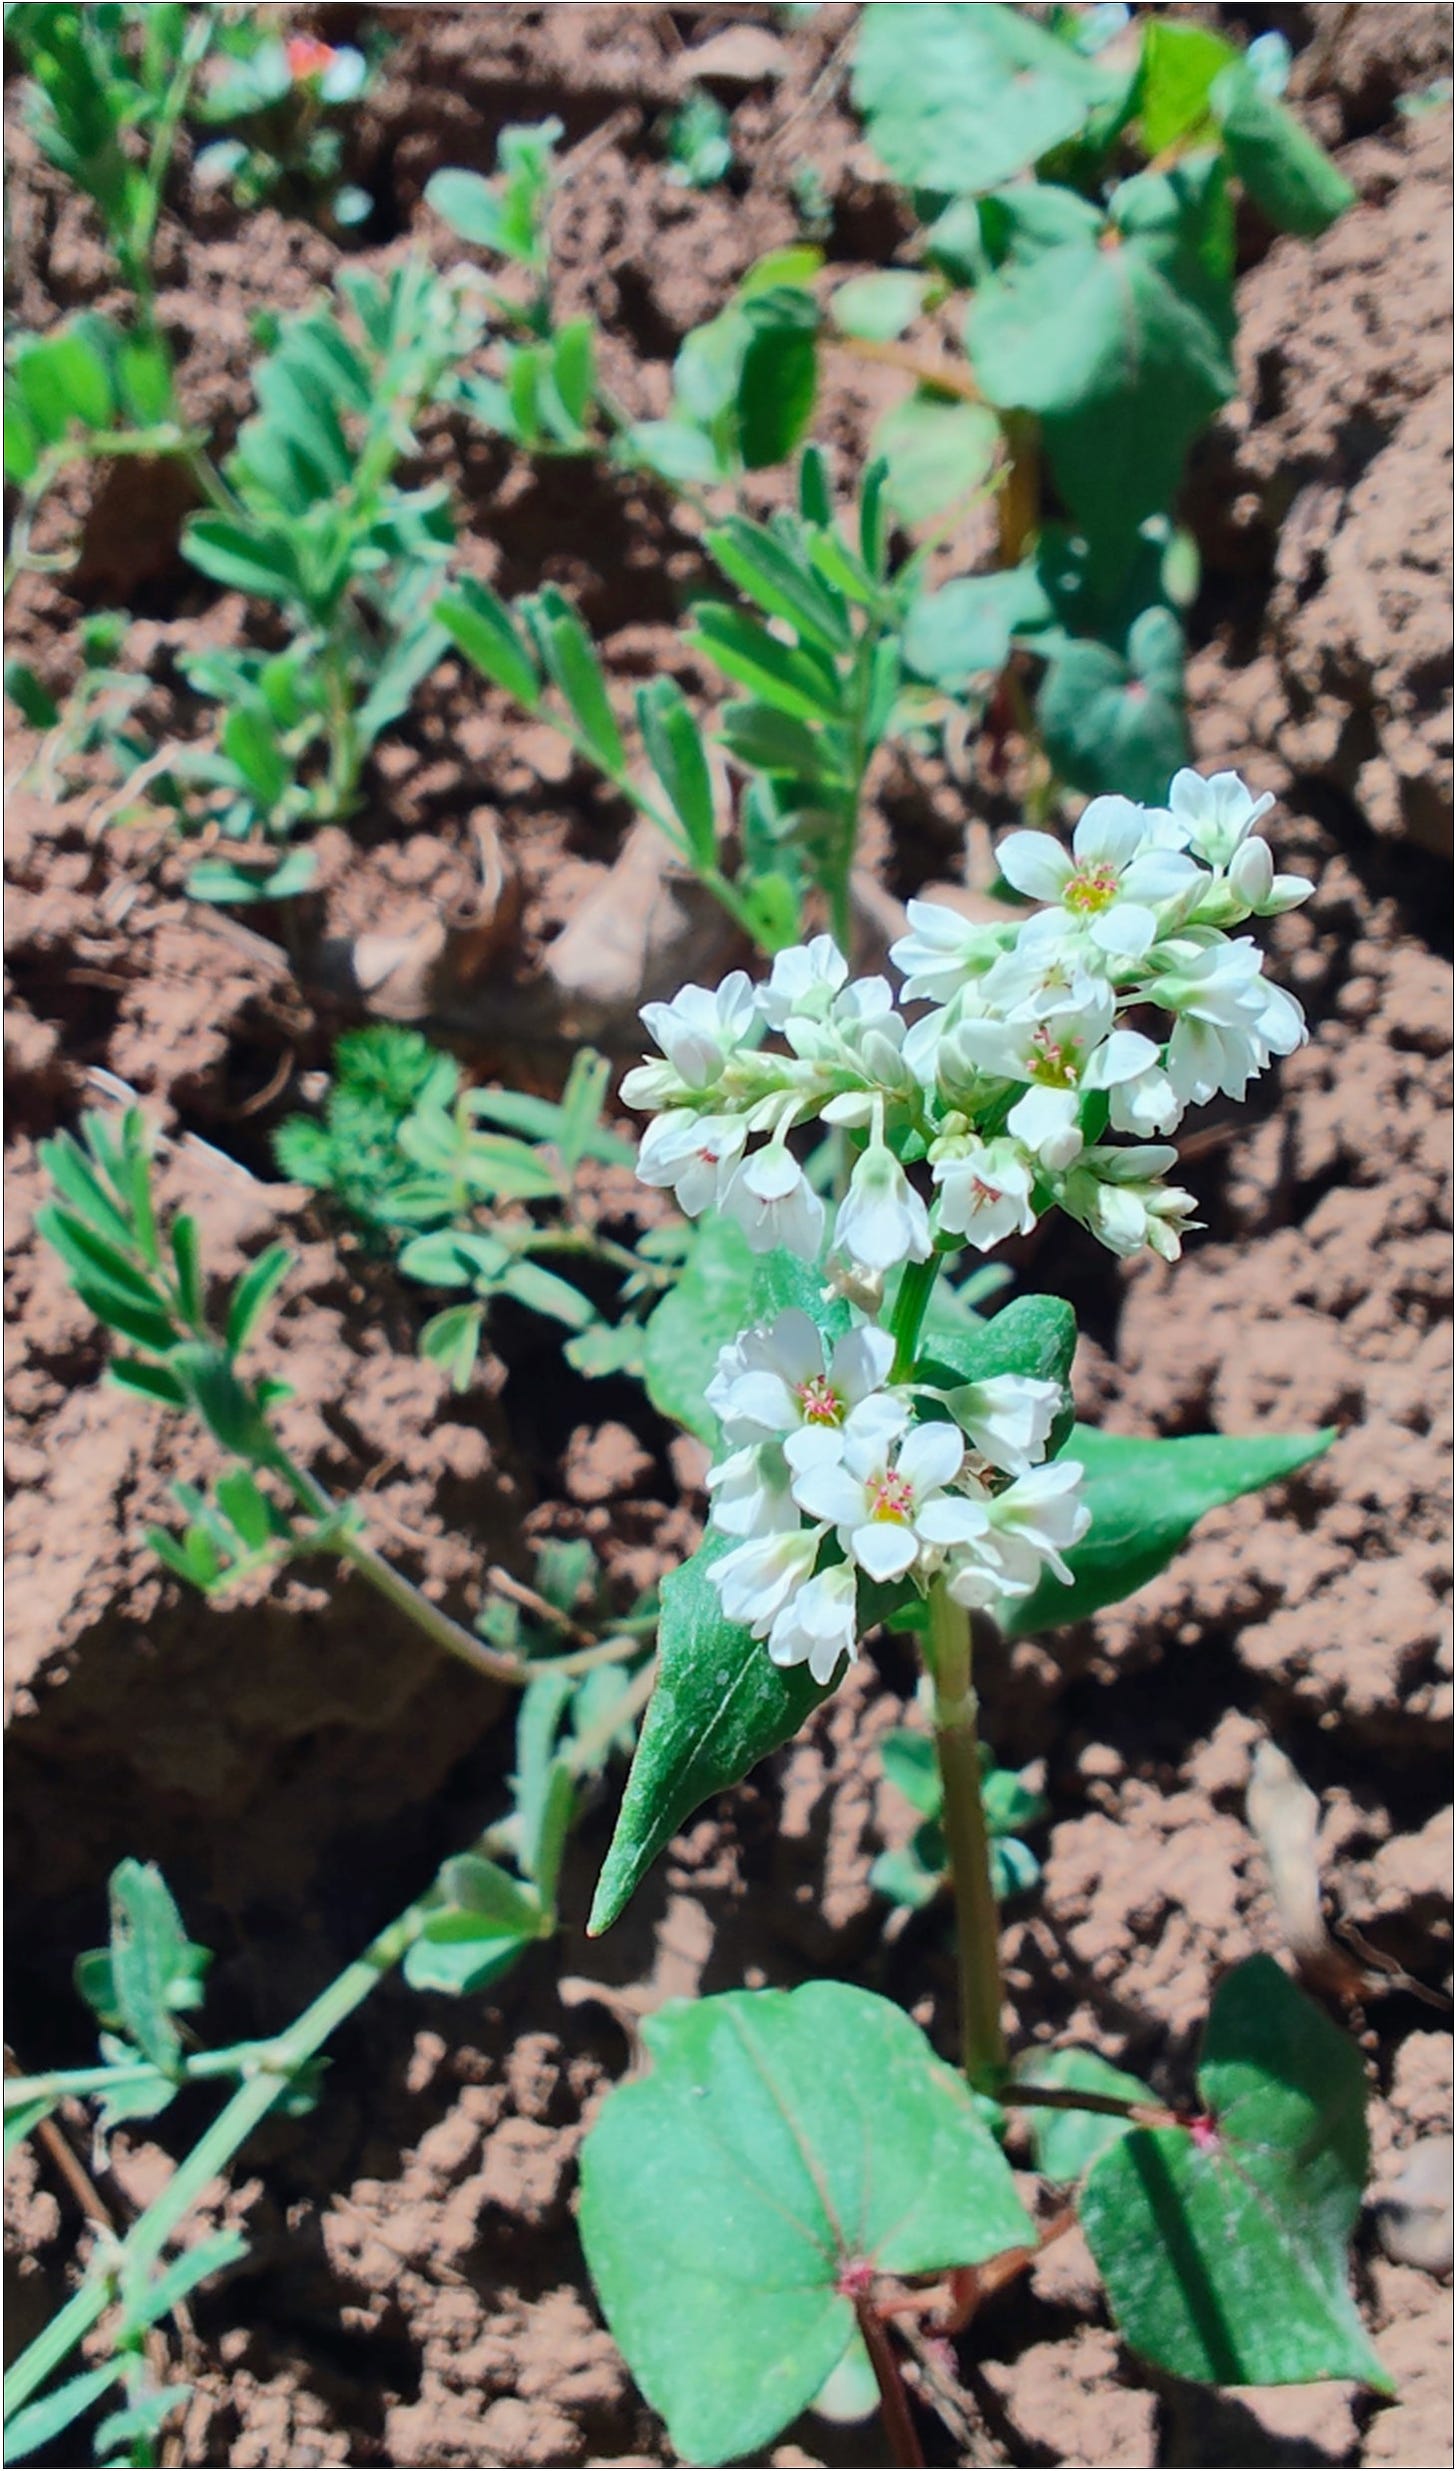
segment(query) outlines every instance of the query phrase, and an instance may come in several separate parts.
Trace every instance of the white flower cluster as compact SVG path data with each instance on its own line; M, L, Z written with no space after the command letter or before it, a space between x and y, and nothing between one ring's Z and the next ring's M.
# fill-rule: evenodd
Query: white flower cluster
M892 949L907 1002L933 1006L909 1027L883 977L849 981L847 963L828 936L778 955L764 988L736 972L715 991L693 986L642 1015L663 1056L627 1074L624 1099L653 1113L637 1168L647 1183L672 1188L689 1216L715 1205L740 1223L753 1247L817 1260L825 1242L827 1209L789 1147L790 1132L813 1118L866 1136L833 1226L832 1245L862 1280L965 1242L984 1252L1058 1204L1120 1256L1148 1249L1174 1260L1194 1200L1165 1179L1177 1153L1165 1142L1188 1106L1244 1094L1251 1078L1301 1043L1305 1027L1295 998L1266 981L1257 944L1228 930L1298 904L1312 889L1302 878L1278 874L1258 826L1272 799L1254 799L1237 775L1181 772L1163 809L1102 796L1085 809L1068 852L1051 833L1013 831L997 851L1005 880L1044 906L1016 926L979 927L941 904L911 902L909 934ZM1132 1010L1141 1024L1166 1015L1166 1035L1119 1023ZM927 1161L929 1197L905 1172Z
M719 1418L728 1455L708 1473L713 1524L735 1542L710 1568L725 1616L750 1628L781 1667L807 1662L816 1681L826 1685L869 1623L859 1606L859 1577L887 1581L943 1575L953 1599L971 1608L1028 1594L1046 1567L1070 1581L1062 1553L1085 1532L1089 1517L1077 1493L1083 1469L1076 1462L1041 1463L1062 1396L1056 1383L1003 1374L940 1395L889 1382L894 1343L875 1325L859 1327L838 1341L827 1361L820 1332L807 1314L791 1309L722 1350L707 1397ZM957 1419L913 1421L916 1398L936 1397Z

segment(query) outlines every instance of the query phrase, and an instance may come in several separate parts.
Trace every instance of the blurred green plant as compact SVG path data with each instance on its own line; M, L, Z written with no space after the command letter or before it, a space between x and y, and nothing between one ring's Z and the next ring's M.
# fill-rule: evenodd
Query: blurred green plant
M71 561L65 553L41 553L32 547L31 532L40 506L58 480L74 466L122 457L196 456L202 440L185 426L176 407L169 352L160 333L140 328L125 333L101 315L86 311L44 333L18 333L7 340L4 377L4 477L19 494L5 559L5 591L23 571L64 571Z
M601 1122L610 1067L589 1049L576 1054L560 1102L504 1090L464 1088L459 1065L414 1031L379 1023L341 1036L321 1116L293 1115L274 1134L275 1152L282 1172L327 1194L348 1217L395 1252L400 1271L422 1285L466 1296L437 1313L420 1332L420 1353L446 1370L456 1391L469 1387L490 1308L508 1298L564 1328L566 1360L586 1375L640 1369L643 1313L671 1278L683 1231L658 1230L634 1251L604 1235L584 1213L580 1174L583 1164L631 1165L634 1149ZM618 1273L616 1321L553 1263Z
M669 117L662 133L669 164L668 177L673 184L694 189L708 189L726 180L734 165L730 115L709 92L694 87Z
M881 1747L883 1773L917 1812L920 1824L904 1846L883 1851L871 1866L871 1883L895 1906L918 1912L929 1904L949 1885L949 1860L943 1824L943 1787L932 1736L899 1728L884 1737ZM992 1890L999 1903L1036 1887L1042 1873L1038 1858L1022 1840L1022 1833L1046 1817L1048 1808L1042 1795L1026 1783L1024 1775L999 1766L986 1743L980 1745L982 1799L990 1848Z
M499 172L493 181L465 169L441 169L426 184L426 203L472 248L503 262L507 275L526 279L523 298L491 281L482 285L483 300L497 327L491 342L494 367L490 372L459 370L449 387L449 399L486 429L535 454L580 454L593 451L600 402L596 376L596 337L590 319L555 323L550 236L551 207L558 181L555 151L563 125L554 119L502 129L497 144Z
M49 0L33 0L31 5L5 9L5 36L15 44L31 81L25 100L26 121L43 153L75 186L92 199L122 278L134 296L144 330L155 323L153 252L162 198L173 152L219 12L189 9L177 0L155 0L155 5L51 5Z
M647 469L676 488L697 489L718 485L786 461L805 440L815 405L820 312L811 286L824 261L818 247L798 245L771 253L749 269L717 316L685 337L674 362L672 405L665 418L624 423L613 449L618 462Z
M202 127L230 130L197 150L192 178L204 188L225 189L244 210L269 201L314 212L328 228L347 233L366 221L374 208L369 192L342 179L349 110L369 95L372 69L364 54L352 45L335 45L308 34L278 35L262 11L223 21L216 36L214 76L199 89L190 114Z
M1076 790L1160 800L1185 757L1183 613L1198 590L1197 549L1177 524L1176 502L1189 448L1235 387L1234 222L1236 190L1275 228L1313 236L1351 202L1350 184L1280 100L1289 48L1263 37L1244 55L1208 27L1152 11L1135 20L1060 8L1044 24L1002 6L913 5L866 8L857 41L853 90L871 145L910 194L920 223L918 268L887 270L840 287L829 313L857 347L919 371L917 390L882 423L876 443L890 459L890 497L909 521L930 518L980 476L996 475L1000 513L1000 571L953 581L925 597L907 626L906 662L927 684L981 718L1022 727L1044 767L1034 795L1043 814L1057 780ZM952 311L963 293L966 363L938 362L903 340L925 313ZM1021 680L1029 662L1040 681L1030 701Z
M131 620L123 611L98 611L82 618L76 630L81 669L73 685L58 702L31 666L15 658L5 663L4 690L29 726L44 736L22 778L33 782L43 796L57 796L69 788L72 767L97 754L119 778L130 777L149 756L149 740L133 718L149 687L149 680L122 664Z

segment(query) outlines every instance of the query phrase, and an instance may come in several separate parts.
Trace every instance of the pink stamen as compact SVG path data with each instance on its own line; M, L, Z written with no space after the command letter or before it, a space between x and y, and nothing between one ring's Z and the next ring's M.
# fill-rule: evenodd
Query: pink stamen
M838 1427L844 1420L844 1403L826 1376L816 1375L799 1385L797 1393L804 1422L812 1425Z
M1109 906L1116 898L1119 881L1118 870L1108 863L1079 867L1066 884L1063 897L1065 906L1086 914L1097 913Z
M914 1490L908 1480L895 1472L888 1472L874 1484L871 1500L871 1519L878 1522L909 1524L915 1507Z

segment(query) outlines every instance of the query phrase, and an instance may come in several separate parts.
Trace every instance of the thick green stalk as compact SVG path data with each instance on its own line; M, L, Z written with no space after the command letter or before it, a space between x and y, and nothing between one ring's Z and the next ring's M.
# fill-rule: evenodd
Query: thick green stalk
M942 1823L947 1845L956 1921L963 2063L968 2081L976 2092L995 2095L1005 2077L1007 2060L1001 2020L1002 1991L998 1949L999 1919L992 1885L989 1837L983 1804L969 1614L952 1600L943 1576L932 1580L929 1601L929 1660L934 1691L935 1740L943 1794Z
M430 1905L422 1898L387 1926L281 2037L256 2047L250 2072L160 2194L138 2218L103 2270L93 2273L5 2376L4 2405L7 2416L19 2408L71 2353L116 2297L123 2269L154 2263L179 2224L286 2090L299 2071L404 1956L422 1929Z
M908 1262L903 1272L890 1326L896 1344L891 1379L898 1382L908 1378L918 1349L921 1331L940 1267L940 1257L933 1252L925 1262Z

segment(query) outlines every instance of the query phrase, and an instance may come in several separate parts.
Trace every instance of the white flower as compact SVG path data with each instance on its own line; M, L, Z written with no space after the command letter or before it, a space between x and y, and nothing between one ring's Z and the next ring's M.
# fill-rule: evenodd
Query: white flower
M996 1468L1018 1476L1045 1457L1046 1444L1063 1403L1060 1384L1035 1378L1005 1374L966 1384L945 1394L945 1402L978 1451Z
M907 1030L902 1050L903 1061L908 1072L923 1089L933 1089L937 1078L939 1052L942 1040L954 1020L949 1008L939 1008L926 1014Z
M809 1516L834 1522L843 1550L871 1576L885 1581L906 1575L923 1552L958 1543L984 1530L987 1514L983 1504L945 1492L961 1470L965 1454L960 1432L948 1422L918 1424L906 1435L893 1459L886 1440L871 1436L847 1435L841 1461L819 1456L795 1476L794 1497Z
M1252 939L1215 937L1205 943L1179 937L1159 951L1163 972L1151 981L1146 992L1178 1017L1167 1050L1166 1070L1172 1089L1184 1104L1203 1104L1217 1092L1242 1100L1250 1079L1267 1067L1272 1054L1291 1054L1306 1038L1303 1016L1296 999L1263 978L1261 954Z
M1049 832L1014 831L999 845L997 856L1002 875L1028 897L1060 905L1065 917L1065 932L1119 959L1140 957L1153 942L1159 927L1158 905L1187 895L1199 881L1199 869L1184 852L1158 844L1158 824L1145 809L1122 797L1099 797L1089 804L1075 828L1071 855Z
M790 947L775 954L769 983L758 990L758 1005L766 1022L773 1028L781 1031L792 1014L818 1020L826 1016L848 975L848 963L831 936L821 935L806 945Z
M956 1067L990 1078L1024 1082L1032 1085L1007 1118L1008 1132L1051 1171L1067 1168L1081 1148L1080 1105L1083 1092L1112 1090L1160 1063L1159 1049L1139 1032L1111 1028L1112 996L1104 987L1098 999L1081 1010L1034 1022L975 1019L964 1021L942 1049L942 1079Z
M1273 854L1268 843L1258 836L1242 841L1233 854L1228 867L1228 880L1241 901L1256 913L1272 893L1274 878Z
M672 1066L681 1084L690 1090L709 1089L720 1079L728 1058L745 1041L756 1019L757 1005L753 987L745 972L735 971L714 991L689 983L667 1004L656 1002L641 1006L640 1017Z
M1256 823L1276 804L1272 792L1255 799L1238 774L1229 770L1205 777L1188 767L1175 774L1169 793L1169 809L1182 830L1187 843L1211 865L1226 869L1236 850L1247 839Z
M786 1531L798 1525L797 1512L790 1493L787 1470L779 1452L746 1445L709 1470L704 1482L710 1497L711 1522L724 1533L748 1539Z
M1066 1585L1074 1577L1062 1556L1087 1532L1091 1516L1079 1493L1084 1470L1077 1461L1060 1460L1024 1475L990 1502L987 1533L951 1562L947 1590L956 1601L974 1607L984 1606L995 1596L1020 1596L1030 1593L1047 1567Z
M933 1144L930 1155L933 1178L939 1189L936 1214L940 1232L965 1236L976 1249L984 1252L1014 1233L1030 1233L1037 1220L1031 1197L1031 1162L1015 1141L1000 1138L987 1143L973 1136L958 1136Z
M693 1218L718 1200L725 1183L744 1148L746 1128L742 1117L701 1115L692 1109L674 1108L656 1117L646 1130L639 1147L636 1170L639 1179L650 1186L673 1189L679 1208Z
M1053 1172L1069 1167L1084 1145L1080 1124L1080 1098L1075 1088L1033 1087L1011 1111L1007 1119L1007 1130L1041 1166Z
M907 1260L923 1261L932 1250L927 1207L888 1148L873 1141L856 1163L835 1223L834 1245L861 1268L882 1273Z
M923 998L943 1004L989 965L1001 948L1001 931L977 925L946 904L912 899L906 906L911 932L891 946L890 959L903 976L902 999L913 1002Z
M775 1663L785 1668L807 1662L814 1680L822 1686L830 1683L842 1656L853 1657L857 1644L857 1587L853 1567L848 1563L834 1565L806 1581L777 1613L767 1636L768 1653Z
M1276 873L1269 843L1257 837L1243 841L1232 857L1227 870L1227 881L1246 910L1262 917L1275 916L1300 905L1313 894L1314 884L1300 875Z
M1145 1139L1175 1131L1185 1111L1160 1058L1132 1078L1114 1088L1110 1094L1110 1123L1113 1130Z
M871 1421L895 1430L907 1420L906 1406L883 1389L895 1352L890 1333L868 1324L838 1339L826 1370L822 1335L807 1313L790 1308L769 1326L748 1332L720 1352L717 1368L705 1394L730 1444L756 1443L812 1431L838 1434L842 1429L865 1429Z
M851 981L834 999L826 1011L813 1015L796 1012L784 1022L784 1039L801 1063L816 1065L837 1077L849 1072L859 1077L862 1087L841 1090L818 1109L823 1121L860 1127L872 1121L875 1102L885 1091L906 1092L912 1084L901 1054L906 1034L905 1023L895 1008L892 989L882 976Z
M1060 1195L1062 1207L1119 1257L1131 1257L1148 1246L1169 1262L1180 1257L1180 1225L1189 1220L1196 1205L1194 1197L1182 1189L1165 1185L1160 1179L1176 1161L1177 1152L1164 1144L1137 1148L1093 1147L1085 1152L1067 1176Z
M1014 945L998 959L977 989L980 1014L1058 1026L1066 1016L1085 1016L1101 1007L1106 1013L1105 1027L1111 1024L1112 1008L1105 977L1088 966L1090 948L1084 942L1068 941L1065 919L1059 910L1042 910L1023 921Z
M1272 917L1302 904L1315 889L1308 879L1292 874L1276 874L1269 843L1254 834L1254 827L1276 802L1270 792L1256 799L1235 772L1222 772L1206 778L1187 768L1176 774L1170 792L1170 808L1184 839L1210 864L1224 873L1229 887L1245 913Z
M746 1625L757 1638L766 1636L779 1612L809 1577L826 1530L819 1526L751 1538L732 1549L710 1567L709 1577L718 1594L725 1619Z
M825 1204L809 1185L800 1166L781 1141L768 1144L742 1161L719 1196L721 1208L741 1226L752 1251L764 1252L783 1247L804 1260L817 1260L822 1245L825 1222Z

